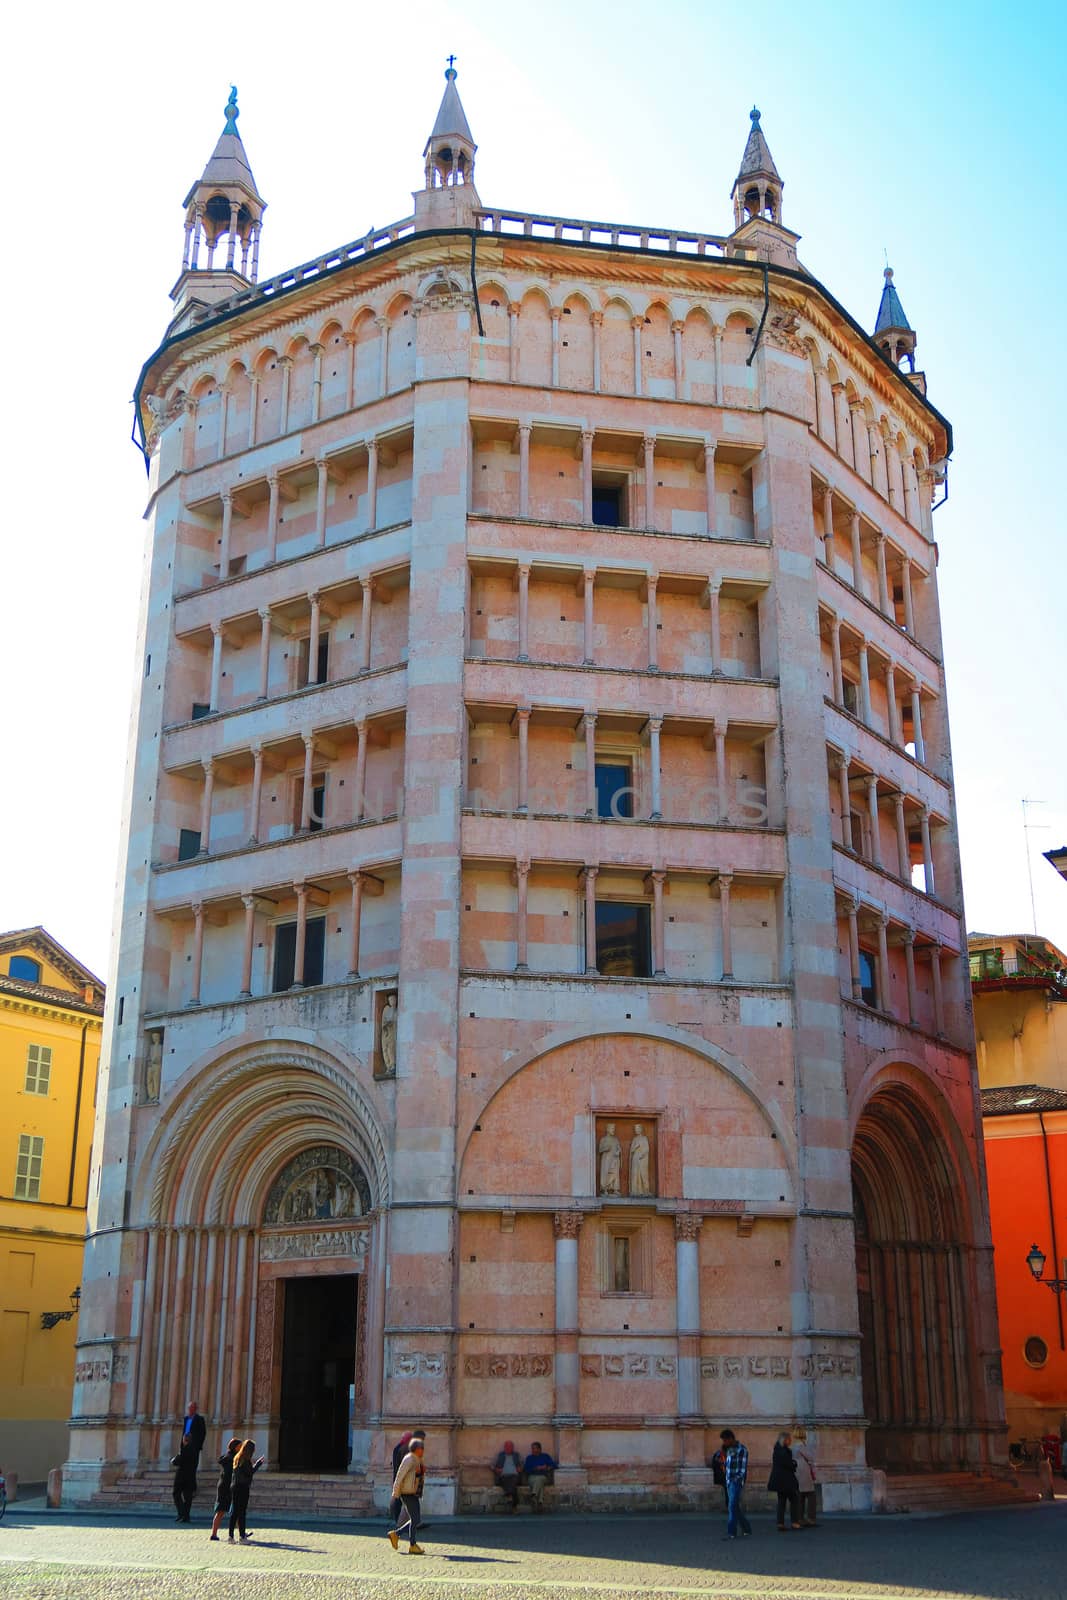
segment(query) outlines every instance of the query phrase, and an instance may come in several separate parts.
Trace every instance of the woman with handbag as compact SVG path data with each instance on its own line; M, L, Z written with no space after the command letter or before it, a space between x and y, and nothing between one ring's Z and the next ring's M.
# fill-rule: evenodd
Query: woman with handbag
M767 1488L777 1494L777 1531L787 1531L785 1521L785 1510L788 1503L790 1514L790 1526L792 1530L799 1530L801 1526L799 1519L799 1497L796 1467L791 1449L791 1434L787 1431L779 1435L773 1451L772 1466Z

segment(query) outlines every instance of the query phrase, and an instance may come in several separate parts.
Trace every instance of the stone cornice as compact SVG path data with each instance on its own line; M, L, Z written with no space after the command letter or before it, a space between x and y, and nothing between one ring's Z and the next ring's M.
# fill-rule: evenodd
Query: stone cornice
M41 998L22 998L9 994L0 993L0 1010L9 1011L67 1022L73 1026L85 1025L94 1030L102 1030L103 1018L99 1012L86 1006L79 1007L73 995L69 1004L49 1001Z

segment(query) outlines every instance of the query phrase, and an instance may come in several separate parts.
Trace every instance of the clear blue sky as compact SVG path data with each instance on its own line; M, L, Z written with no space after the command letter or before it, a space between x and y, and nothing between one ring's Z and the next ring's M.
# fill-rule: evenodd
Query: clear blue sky
M755 101L785 185L784 220L801 234L800 258L867 327L873 324L887 249L935 402L956 426L949 502L936 518L968 917L972 929L1025 932L1032 924L1019 799L1034 796L1033 873L1039 929L1067 946L1067 889L1039 852L1067 842L1063 629L1064 293L1064 22L1061 7L789 5L542 3L534 6L410 2L402 7L264 5L193 13L119 3L100 10L21 11L1 112L7 158L7 389L6 536L0 549L0 662L8 723L6 781L0 787L3 927L41 922L95 969L107 966L143 539L144 471L129 440L136 373L163 333L182 251L182 198L214 147L230 82L239 84L242 135L268 208L261 266L266 276L408 213L449 50L479 149L477 179L482 200L553 213L727 231L731 188Z

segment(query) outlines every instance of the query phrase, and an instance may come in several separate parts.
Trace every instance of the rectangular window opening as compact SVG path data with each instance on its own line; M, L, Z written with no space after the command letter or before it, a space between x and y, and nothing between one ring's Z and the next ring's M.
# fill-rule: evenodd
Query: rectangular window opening
M877 966L874 954L860 948L859 955L859 969L862 1003L873 1009L878 1009L877 974Z
M616 1235L611 1238L611 1281L612 1291L618 1293L630 1293L632 1289L631 1262L631 1239L629 1235Z
M28 1135L19 1135L14 1193L15 1199L39 1201L43 1158L44 1137Z
M853 716L859 716L859 685L846 678L843 682L843 703L846 710Z
M326 778L325 772L312 775L312 789L308 828L309 832L321 831L324 825L325 812ZM300 829L303 815L304 789L304 780L301 776L295 781L293 826L295 831Z
M278 924L275 928L272 992L281 992L292 988L296 980L295 962L297 923L293 921ZM306 921L303 984L307 987L323 983L325 934L325 917L308 917Z
M604 755L595 758L595 779L598 817L611 819L630 818L634 817L634 802L633 765L631 761L622 756Z
M309 685L310 651L310 636L306 636L299 640L298 651L298 686L302 688ZM317 653L317 684L324 684L328 679L329 653L329 634L323 631L319 637Z
M596 905L596 932L597 972L605 976L651 977L650 906L646 903L628 903L597 900Z
M594 473L592 479L592 521L595 526L628 527L627 506L627 482L624 476L618 473Z
M41 1095L48 1095L49 1088L52 1054L51 1047L31 1043L28 1047L25 1086L25 1092Z
M179 837L178 856L178 861L186 861L194 858L200 853L201 835L199 830L181 828Z

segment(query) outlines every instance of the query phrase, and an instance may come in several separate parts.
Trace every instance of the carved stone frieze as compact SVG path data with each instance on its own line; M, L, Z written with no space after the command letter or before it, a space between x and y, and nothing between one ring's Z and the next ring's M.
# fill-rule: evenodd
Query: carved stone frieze
M270 1263L294 1260L310 1260L327 1257L341 1257L359 1259L365 1256L369 1247L369 1233L366 1228L352 1229L302 1229L290 1233L264 1234L261 1239L260 1256L262 1261Z
M277 1279L264 1279L259 1285L256 1316L254 1365L253 1370L253 1412L260 1413L269 1411L271 1399L271 1379L273 1362L275 1321L277 1301Z
M745 1377L759 1379L788 1379L791 1374L791 1361L789 1357L773 1355L754 1355L743 1357L739 1355L707 1356L701 1358L701 1377L713 1379L740 1379Z
M536 1378L551 1375L553 1363L552 1356L546 1353L501 1355L487 1354L472 1354L464 1358L464 1376L475 1378Z
M583 1354L580 1359L581 1374L588 1377L619 1377L638 1378L643 1377L674 1378L677 1373L676 1357L635 1353L613 1354Z
M447 1374L448 1366L447 1356L442 1352L398 1351L393 1353L390 1370L390 1377L397 1378L431 1377L440 1378Z

